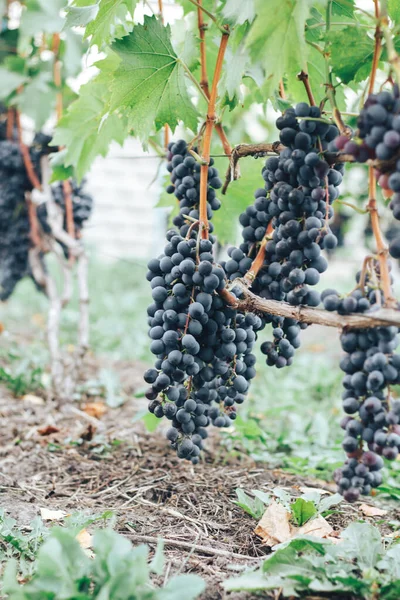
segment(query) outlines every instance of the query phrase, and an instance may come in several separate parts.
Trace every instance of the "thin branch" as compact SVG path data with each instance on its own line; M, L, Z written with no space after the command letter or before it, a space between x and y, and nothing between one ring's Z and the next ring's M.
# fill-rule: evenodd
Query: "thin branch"
M238 163L240 158L251 156L259 157L272 154L279 155L286 147L279 142L272 143L240 144L233 148L230 158L230 163L226 175L225 181L222 190L222 194L225 194L230 182L239 178ZM365 164L373 167L383 173L389 172L393 171L393 167L400 158L400 152L389 160L385 161L375 159L375 160L370 159ZM324 158L329 164L346 163L352 163L356 161L353 155L341 153L324 152Z
M392 306L398 304L392 294L389 266L388 265L388 250L383 238L382 233L380 228L379 217L376 202L376 179L373 168L369 166L369 200L367 208L370 214L372 230L376 241L378 259L380 267L380 276L386 306Z
M381 26L385 40L388 56L389 63L391 64L396 76L397 82L400 86L400 58L395 49L392 33L389 26L388 11L388 4L387 0L381 0Z
M375 37L374 52L369 83L368 94L372 94L373 93L377 70L378 64L382 49L382 32L380 27L379 16L379 4L378 0L374 0L375 10L375 15L377 22L375 32Z
M189 0L193 5L200 9L213 21L223 34L227 35L227 31L225 27L225 26L220 25L215 15L203 7L202 3L198 2L195 0Z
M204 22L202 0L198 0L197 15L198 26L200 41L200 60L201 74L200 85L208 98L209 96L209 87L207 71L206 52L205 37L205 33L208 27L208 25Z
M207 198L208 168L208 164L210 160L210 154L212 133L216 119L216 106L218 85L220 78L226 49L229 38L229 29L224 31L221 39L213 79L208 105L206 123L203 141L202 158L205 164L202 164L200 170L199 216L200 224L200 234L203 239L208 239Z
M297 75L297 79L303 82L309 101L311 106L315 106L315 100L310 86L308 73L307 73L303 70Z
M198 553L219 556L231 559L254 561L260 561L263 557L255 557L239 554L218 548L214 548L196 544L197 543L186 542L179 540L167 539L163 539L164 544L167 546L171 546L190 550ZM131 534L127 536L137 542L142 542L150 544L158 544L159 538L151 536L147 536L135 534Z
M230 289L239 288L243 294L244 298L236 302L236 307L241 311L258 311L262 313L270 314L290 318L303 323L314 324L342 329L362 329L392 325L400 326L400 310L396 310L388 308L382 308L374 312L359 314L355 313L347 316L342 316L335 312L330 312L325 310L303 306L293 306L285 302L261 298L250 291L242 279L236 279L230 285ZM234 299L227 289L226 292Z
M206 31L208 27L203 18L202 0L198 0L197 16L198 20L198 26L200 42L200 64L201 72L200 85L208 99L210 98L209 84L207 72L206 39ZM230 156L231 152L231 147L221 123L215 123L215 129L221 141L224 151L227 156Z

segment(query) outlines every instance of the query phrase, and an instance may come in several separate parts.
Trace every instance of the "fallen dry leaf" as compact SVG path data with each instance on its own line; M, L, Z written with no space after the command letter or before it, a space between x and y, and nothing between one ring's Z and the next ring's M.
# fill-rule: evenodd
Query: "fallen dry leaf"
M106 413L107 409L106 405L102 402L90 402L92 403L87 403L83 408L84 412L90 416L94 417L98 419L99 419Z
M322 489L314 487L301 487L299 488L302 493L306 493L315 492L319 493L321 495L329 495L330 493L330 492L324 489Z
M335 532L328 522L322 516L318 516L304 524L302 527L296 527L290 523L290 514L280 503L273 501L268 507L265 512L254 531L258 536L262 539L263 543L271 547L294 538L299 535L310 535L321 538L330 538L335 536Z
M43 427L38 429L37 428L38 433L42 436L46 436L51 434L59 432L60 430L59 428L53 425L47 425Z
M23 396L22 395L22 400L31 404L37 405L40 406L44 405L45 403L44 399L38 396L31 394L27 394Z
M370 506L366 504L362 504L359 506L359 510L366 516L371 517L378 516L382 516L386 515L388 511L383 509L378 508L373 506Z
M296 530L295 532L291 531L296 535L310 535L321 538L324 538L332 534L334 530L328 522L321 516L317 516L309 521L299 528L293 527L292 526L292 530ZM294 535L291 536L294 537Z
M67 513L61 510L52 510L45 508L40 508L40 510L41 518L45 521L52 521L59 520L63 519L66 515Z
M288 540L291 536L290 525L289 521L290 517L290 513L278 502L272 501L270 505L269 505L254 531L262 540L267 545L272 547L277 544Z
M87 549L91 548L92 547L93 539L92 535L85 529L83 529L77 534L76 538L82 548Z

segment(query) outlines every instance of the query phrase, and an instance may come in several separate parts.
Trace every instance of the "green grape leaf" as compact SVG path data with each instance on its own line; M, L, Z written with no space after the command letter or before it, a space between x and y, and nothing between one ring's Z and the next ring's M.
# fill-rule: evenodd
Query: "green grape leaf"
M52 172L51 177L49 183L53 183L65 180L70 178L74 176L74 170L72 166L65 167L65 158L67 151L64 147L64 149L54 153L50 155L50 164Z
M352 19L354 18L354 11L355 5L354 0L333 0L332 5L332 14L342 17L346 17Z
M264 57L264 66L266 73L266 94L271 95L273 91L278 85L280 80L289 67L296 67L299 72L306 64L307 51L304 32L306 20L308 19L313 2L309 0L268 0L256 0L256 7L257 17L249 33L247 43L254 58Z
M397 25L400 24L400 5L399 0L388 0L388 13L390 17Z
M231 110L236 106L239 100L240 86L249 61L249 55L240 48L236 52L232 52L227 48L226 57L226 61L222 76L218 86L219 94L222 99L222 106L226 104L232 107Z
M11 71L4 67L0 67L0 79L1 83L0 90L0 99L3 100L6 98L20 86L26 82L26 77L18 73Z
M145 16L143 25L137 25L130 34L112 44L112 49L120 59L120 64L115 72L111 87L111 110L124 108L130 124L136 135L144 141L148 138L154 126L158 130L167 123L173 131L180 120L194 132L197 128L197 114L186 87L185 71L171 44L169 26L164 27L157 18Z
M119 35L118 25L123 25L122 33L126 33L126 17L129 16L133 21L133 16L138 0L99 0L95 3L88 4L87 0L75 0L72 5L68 8L66 24L69 27L79 25L86 26L85 33L85 37L91 37L90 41L91 45L96 45L100 48L104 45L110 42Z
M61 16L61 11L66 5L66 0L51 0L51 3L47 0L27 0L23 9L20 25L20 48L26 46L28 40L39 32L51 33L60 32L64 24L64 20Z
M334 73L346 84L354 80L358 82L366 78L370 71L374 50L374 41L363 30L350 26L338 31L330 32L327 39L330 41L331 63ZM351 47L351 52L348 51Z
M66 8L66 18L65 22L64 29L70 28L78 26L85 26L95 19L98 12L99 8L98 4L92 4L88 6L79 6L71 5Z
M85 43L82 42L82 36L71 31L67 30L65 33L65 40L61 40L61 52L63 73L64 77L76 77L80 72L82 68L82 54L85 49Z
M107 89L98 77L82 87L79 98L71 104L68 110L59 122L53 140L53 145L66 146L66 150L64 167L71 166L75 167L77 177L79 181L89 169L95 158L100 155L106 156L110 143L115 140L121 145L128 133L125 120L113 112L107 112Z
M16 96L16 104L21 112L33 119L37 130L41 129L51 114L56 102L56 90L53 84L51 73L44 72L28 81L21 93Z
M222 14L224 18L230 21L233 21L235 25L241 25L247 21L251 23L254 19L256 14L255 8L255 4L254 0L248 0L244 3L243 0L228 0L222 10Z
M3 63L6 58L10 56L10 54L15 54L17 49L19 33L18 29L11 30L7 29L0 33L0 64Z

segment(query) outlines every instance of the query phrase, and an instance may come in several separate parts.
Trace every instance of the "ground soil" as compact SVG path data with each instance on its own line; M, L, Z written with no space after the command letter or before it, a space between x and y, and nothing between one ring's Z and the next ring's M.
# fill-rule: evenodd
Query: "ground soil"
M195 467L176 458L160 430L149 434L140 422L134 422L135 414L145 406L144 400L133 397L133 393L142 386L142 364L115 363L112 367L117 371L125 391L132 399L119 408L109 409L98 419L85 413L85 399L61 406L41 399L44 394L37 393L37 398L16 399L4 387L0 388L0 506L22 526L27 526L43 507L71 512L81 510L98 513L111 508L117 515L116 529L135 543L147 542L154 551L156 537L165 537L168 573L185 572L199 573L207 582L207 590L201 600L217 600L225 598L247 600L251 596L244 594L224 595L220 582L236 573L232 565L238 569L259 564L259 559L270 552L253 533L256 521L233 504L236 488L270 491L275 487L285 487L293 494L298 494L301 486L333 488L323 482L287 474L279 470L271 470L264 464L258 464L243 454L233 458L219 451L218 435L212 438L204 461ZM350 522L362 516L357 507L344 504L340 514L331 515L328 520L338 533ZM87 361L85 378L90 380L104 363L93 358ZM386 521L400 517L395 510L387 515ZM380 527L385 531L385 523L380 523Z

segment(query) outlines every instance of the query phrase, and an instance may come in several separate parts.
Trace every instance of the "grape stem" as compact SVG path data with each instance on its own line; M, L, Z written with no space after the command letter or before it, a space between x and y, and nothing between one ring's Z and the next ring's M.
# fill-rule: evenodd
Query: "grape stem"
M164 129L164 148L167 150L168 145L170 140L170 130L168 124L165 124ZM161 21L162 25L164 25L163 1L164 0L158 0L159 17Z
M220 30L223 34L223 35L226 34L226 27L228 26L220 25L215 15L203 7L202 3L199 1L193 0L189 0L192 4L205 13L215 24Z
M267 242L271 239L271 235L273 230L272 221L268 225L263 239L262 240L256 256L253 261L251 266L249 270L245 275L243 279L249 285L251 285L257 276L264 263Z
M14 118L15 115L13 107L9 107L7 113L7 115L6 136L7 140L12 140L13 136L14 124L15 119Z
M224 185L222 189L222 194L225 194L230 182L236 180L240 177L238 166L239 159L248 156L265 156L271 154L279 155L286 147L278 141L272 143L240 144L233 148L230 158L230 163L226 173ZM382 173L391 171L396 162L400 157L397 153L394 157L386 161L376 160L368 160L366 164L374 167ZM324 152L324 158L330 164L356 162L355 158L350 154Z
M378 0L374 0L375 10L375 15L377 22L375 32L375 37L374 52L369 83L368 90L368 94L372 94L374 89L378 64L382 49L382 32L380 27L380 23L379 4Z
M310 86L308 73L307 73L303 70L297 75L297 79L303 83L311 106L315 106L316 105L314 97Z
M206 32L209 26L204 21L204 17L202 0L198 0L197 13L197 18L200 42L200 65L201 71L200 86L209 101L210 96L209 85L207 70L206 41ZM231 152L231 147L221 123L215 123L215 129L221 141L224 151L227 156L230 156Z
M261 298L248 289L248 284L242 279L236 279L230 284L228 289L223 290L224 294L220 293L221 297L227 300L231 306L236 308L242 312L249 311L275 315L293 319L297 321L309 324L315 324L342 329L361 329L386 326L391 325L400 326L400 311L389 308L382 308L369 314L356 313L345 316L340 315L335 312L330 312L326 310L304 306L293 306L285 302ZM243 297L239 300L228 290L235 288L239 288Z
M385 305L391 307L397 304L395 299L392 294L388 261L388 249L384 241L380 227L378 211L376 203L376 179L373 167L369 167L369 199L367 209L370 214L372 230L375 238L377 249L377 254L380 267L380 277L385 301Z
M53 74L54 83L57 90L56 99L56 117L58 122L62 118L63 108L62 86L61 67L61 61L59 56L60 46L60 33L54 33L52 41L52 49L54 57ZM67 180L62 182L65 206L67 231L71 238L75 238L75 227L73 215L72 188L70 182ZM70 263L73 264L75 258L70 254Z
M400 58L396 51L394 46L392 34L389 27L388 10L388 5L387 0L381 0L381 14L380 25L384 36L387 49L389 63L391 64L396 76L397 82L400 86Z
M200 194L199 207L200 233L202 239L208 239L208 234L207 201L208 167L210 159L211 139L215 121L216 121L216 112L217 90L221 74L224 57L229 38L229 29L226 29L222 35L217 58L212 85L208 105L205 129L203 139L202 158L205 164L202 164L200 170Z

